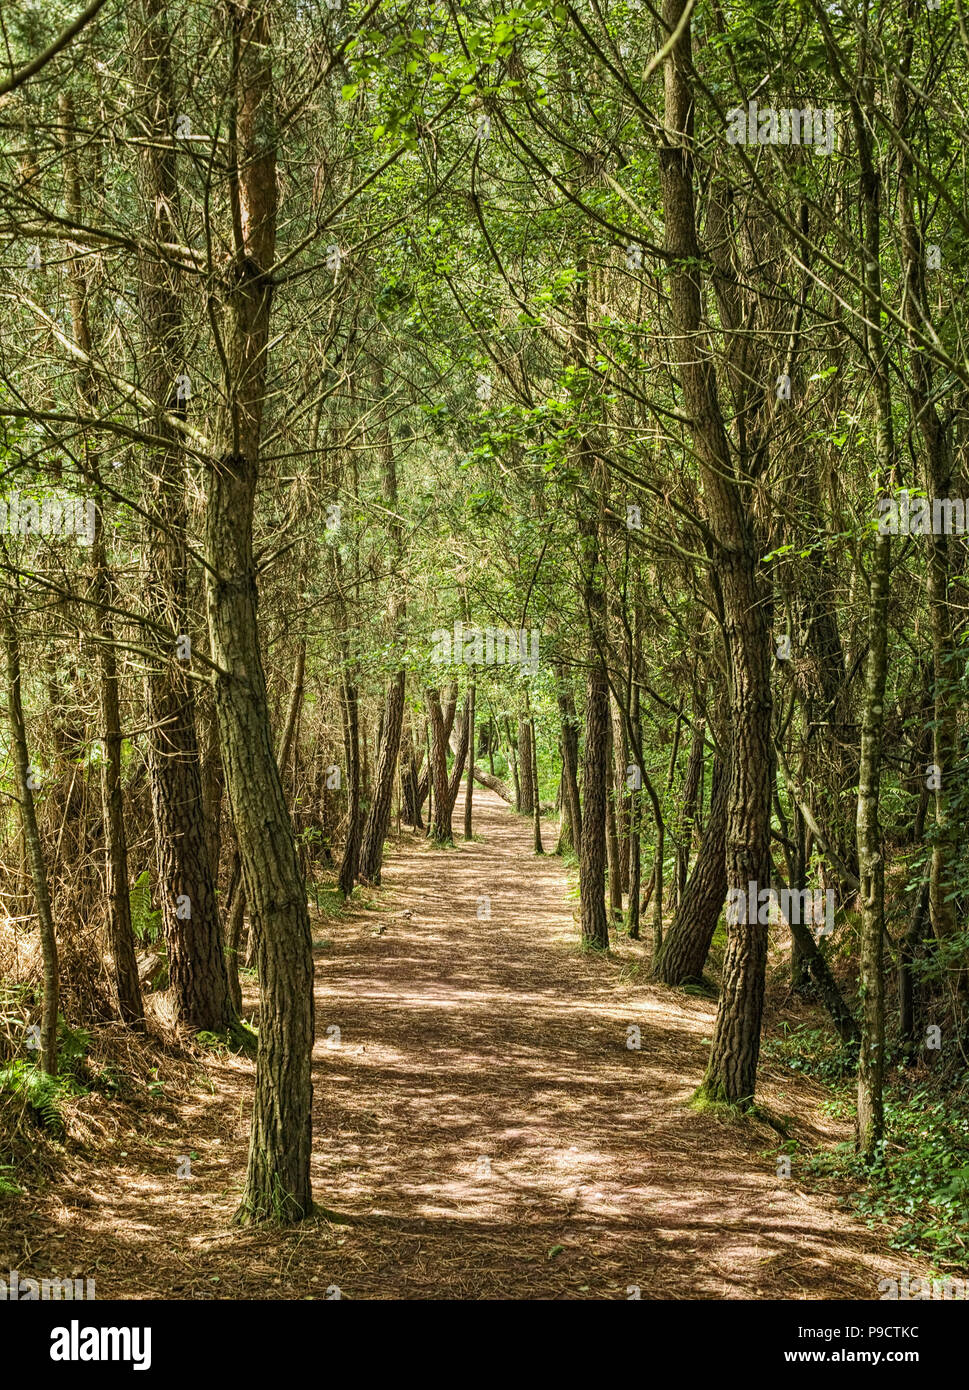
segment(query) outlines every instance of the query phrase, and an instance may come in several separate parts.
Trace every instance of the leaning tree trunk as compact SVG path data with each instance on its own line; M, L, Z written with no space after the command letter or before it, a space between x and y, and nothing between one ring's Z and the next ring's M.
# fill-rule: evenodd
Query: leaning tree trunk
M670 293L683 402L699 464L723 603L731 687L732 759L726 833L727 888L770 884L770 826L772 773L769 599L758 579L760 551L755 541L746 490L738 479L719 404L716 377L703 324L699 267L703 264L697 240L693 179L693 113L691 28L687 17L674 43L672 37L684 19L686 0L664 0L663 22L672 42L666 64L664 131L659 163L670 270ZM755 1091L767 958L767 930L757 923L737 922L729 926L720 1001L708 1066L699 1094L711 1101L750 1105Z
M697 857L654 967L655 977L672 986L700 981L713 937L726 897L727 886L725 846L729 784L730 779L719 757L715 757L713 768L710 812Z
M232 164L233 221L242 238L221 281L226 404L220 424L221 455L211 466L205 533L206 592L219 736L228 796L240 851L246 897L252 921L261 997L256 1079L247 1173L237 1221L300 1220L312 1211L310 1173L312 1085L311 1062L314 1035L312 942L304 883L271 735L269 708L256 613L256 564L253 547L253 509L259 477L261 433L266 387L277 205L276 136L267 3L232 11L235 143L227 152Z

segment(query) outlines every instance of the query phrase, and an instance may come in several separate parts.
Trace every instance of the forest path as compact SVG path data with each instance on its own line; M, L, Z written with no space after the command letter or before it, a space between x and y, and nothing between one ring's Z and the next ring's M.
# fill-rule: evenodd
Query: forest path
M318 1202L352 1218L349 1225L317 1220L290 1231L227 1229L244 1174L253 1064L232 1056L205 1060L216 1091L202 1089L78 1164L70 1190L57 1183L32 1218L23 1250L4 1240L20 1273L95 1275L98 1297L229 1298L360 1298L627 1298L635 1287L643 1298L878 1298L878 1278L921 1266L837 1209L834 1197L806 1191L797 1179L776 1177L779 1137L759 1121L731 1123L685 1106L701 1076L716 1007L710 1001L653 986L634 968L643 948L625 941L606 961L580 952L562 862L532 854L531 827L491 793L475 790L475 841L442 852L407 832L389 849L382 890L343 919L316 919L318 1008L315 1065L314 1191ZM818 1115L819 1087L765 1064L760 1098L779 1112L812 1116L797 1131L814 1142L844 1137L844 1131ZM193 1155L190 1180L177 1178L178 1157ZM641 1028L641 1050L626 1048L629 1025ZM490 899L490 919L476 915L484 897Z

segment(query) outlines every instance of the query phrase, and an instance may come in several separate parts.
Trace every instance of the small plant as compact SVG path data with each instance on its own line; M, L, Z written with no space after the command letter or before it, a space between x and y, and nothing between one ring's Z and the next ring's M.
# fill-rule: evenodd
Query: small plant
M143 946L154 945L158 940L161 933L161 911L152 907L150 892L150 874L146 868L138 877L129 894L132 927L135 937Z
M855 1073L857 1065L857 1051L842 1043L827 1030L794 1026L783 1023L783 1037L765 1042L764 1055L781 1062L790 1070L829 1084L842 1083Z
M22 1190L10 1175L15 1172L14 1166L10 1164L0 1164L0 1196L18 1196L22 1195Z
M18 1059L0 1068L0 1095L6 1094L21 1097L38 1122L55 1138L64 1138L65 1130L62 1108L66 1098L82 1092L82 1088L69 1076L51 1076L41 1071L34 1062Z

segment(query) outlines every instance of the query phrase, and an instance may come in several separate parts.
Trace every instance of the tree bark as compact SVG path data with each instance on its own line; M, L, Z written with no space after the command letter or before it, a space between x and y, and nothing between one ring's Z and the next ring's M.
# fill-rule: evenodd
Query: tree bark
M730 777L720 758L714 757L710 810L698 855L654 966L654 975L668 985L676 986L701 980L712 940L726 898L727 886L726 853L726 832Z
M727 887L745 888L751 880L765 888L770 882L771 741L770 632L767 598L758 581L758 554L746 494L739 482L721 414L715 372L701 314L700 267L703 263L697 238L693 180L692 30L687 20L666 61L664 132L660 153L660 180L664 207L667 249L671 257L671 300L683 401L700 467L706 507L714 540L714 563L722 595L731 684L732 760L726 831ZM720 999L710 1058L699 1096L715 1102L750 1105L755 1091L767 955L767 928L740 921L729 928ZM663 23L671 39L684 15L685 0L664 0Z
M206 595L212 657L218 669L214 685L222 758L255 940L255 953L262 994L255 1089L247 1173L237 1221L300 1220L312 1212L310 1173L312 1094L311 1060L314 1034L312 944L305 889L271 735L269 706L256 617L257 588L253 538L253 508L259 476L262 421L266 389L277 206L276 140L268 3L230 11L233 62L231 180L236 246L221 281L226 405L218 428L223 453L211 468L205 531Z
M105 540L100 458L96 445L86 445L85 471L97 490L92 553L91 595L94 601L100 718L103 747L101 771L101 794L104 826L107 903L107 930L119 1013L124 1022L139 1028L143 1025L143 1005L135 952L130 907L126 828L124 818L121 773L122 736L113 608L117 606L116 584L108 562ZM82 194L74 138L73 108L69 96L62 94L59 102L65 178L65 204L76 223L83 220ZM78 257L72 257L69 266L71 315L75 340L90 359L93 355L87 276ZM99 408L99 382L92 368L81 366L77 372L78 392L84 408L94 414Z

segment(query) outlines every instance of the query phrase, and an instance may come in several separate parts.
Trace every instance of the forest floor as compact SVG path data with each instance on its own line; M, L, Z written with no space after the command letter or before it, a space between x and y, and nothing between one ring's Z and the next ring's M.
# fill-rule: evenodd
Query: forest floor
M716 1004L648 982L642 946L625 940L605 959L580 951L566 872L559 858L532 854L532 827L489 792L475 791L475 840L441 852L407 832L391 843L381 888L343 917L315 917L317 1030L313 1188L318 1202L350 1221L312 1220L293 1230L230 1229L245 1169L253 1063L244 1057L210 1053L184 1075L195 1079L103 1144L73 1151L71 1173L6 1207L0 1233L0 1266L38 1277L94 1276L98 1298L327 1298L501 1299L662 1298L876 1299L878 1279L926 1268L888 1250L888 1232L871 1232L838 1207L836 1194L798 1176L777 1177L781 1137L760 1119L731 1120L687 1106L703 1070ZM791 1134L810 1148L847 1138L845 1127L822 1112L822 1087L765 1061L758 1086L761 1103L792 1121ZM641 1029L641 1048L627 1048L629 1026ZM182 1156L191 1156L191 1177L178 1176ZM490 918L477 915L483 898L490 900Z

